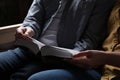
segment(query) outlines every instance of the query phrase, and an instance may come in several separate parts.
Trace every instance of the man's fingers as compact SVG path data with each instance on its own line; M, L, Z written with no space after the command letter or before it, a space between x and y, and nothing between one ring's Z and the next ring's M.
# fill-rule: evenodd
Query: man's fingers
M23 35L25 33L26 29L25 27L19 27L18 29L17 27L16 33L18 34L22 34Z
M73 58L81 57L86 56L88 56L88 53L86 52L80 52L80 53L73 56Z
M18 29L17 27L16 34L16 35L21 34L22 36L26 36L31 37L34 35L34 32L32 28L30 27L19 27Z
M88 50L84 51L81 51L80 53L73 56L75 58L86 56L87 57L91 56L93 52L93 50Z
M32 37L33 36L33 32L32 31L28 29L25 33L25 34L23 35Z
M28 27L25 28L27 29L24 35L27 36L32 37L34 34L34 32L32 28Z

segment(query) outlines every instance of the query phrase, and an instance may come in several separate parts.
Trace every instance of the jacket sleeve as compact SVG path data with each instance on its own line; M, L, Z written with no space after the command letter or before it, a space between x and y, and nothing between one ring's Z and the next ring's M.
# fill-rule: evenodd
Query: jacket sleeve
M86 30L84 32L82 37L80 37L79 42L78 40L75 44L75 48L73 49L81 51L83 50L92 49L98 49L100 46L101 48L101 46L103 42L106 37L107 33L107 23L109 15L110 12L114 3L114 0L106 0L102 1L100 0L96 0L96 1L92 14L91 12L91 16L90 16L88 21Z
M35 34L34 37L37 38L38 38L39 34L41 33L41 29L43 24L44 10L42 3L42 0L34 0L30 8L26 17L23 22L23 26L25 26L26 28L26 26L30 27L34 30Z

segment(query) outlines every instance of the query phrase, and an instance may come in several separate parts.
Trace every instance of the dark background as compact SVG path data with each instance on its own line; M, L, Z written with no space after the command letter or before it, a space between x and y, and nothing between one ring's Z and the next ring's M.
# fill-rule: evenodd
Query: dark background
M16 24L21 23L24 19L32 2L34 0L0 0L0 27L8 25Z

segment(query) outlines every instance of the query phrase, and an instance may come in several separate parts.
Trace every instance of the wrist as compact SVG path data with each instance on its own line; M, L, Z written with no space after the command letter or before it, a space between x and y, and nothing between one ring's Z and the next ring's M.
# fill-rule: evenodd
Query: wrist
M110 60L110 54L107 52L106 52L102 55L104 55L103 62L103 64L109 64L110 62L109 58Z
M112 53L108 52L107 51L105 55L106 57L105 64L111 65Z

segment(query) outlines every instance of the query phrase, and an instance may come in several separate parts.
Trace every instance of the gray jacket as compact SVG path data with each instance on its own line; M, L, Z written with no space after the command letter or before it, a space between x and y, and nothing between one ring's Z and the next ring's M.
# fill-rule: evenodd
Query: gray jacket
M66 1L66 5L62 15L61 20L59 27L57 36L57 40L58 46L63 47L79 50L94 49L98 49L102 44L106 36L107 30L107 22L109 15L114 3L114 0L64 0L65 3ZM46 26L50 20L51 16L55 13L59 5L59 1L61 0L34 0L32 5L31 6L27 16L26 17L23 23L23 26L29 26L33 28L35 32L35 36L34 36L37 40L41 34L43 30Z

